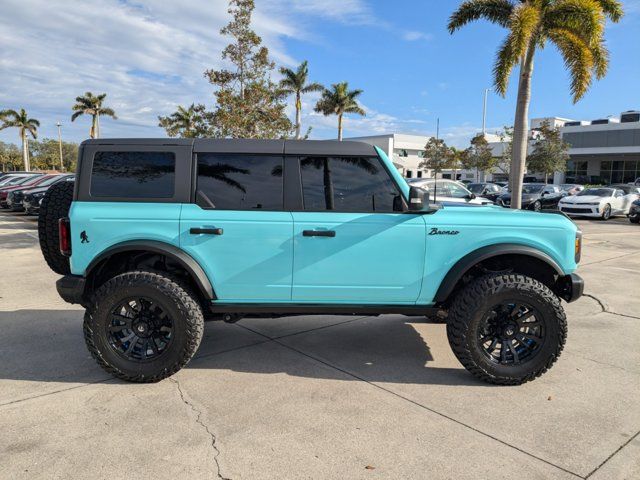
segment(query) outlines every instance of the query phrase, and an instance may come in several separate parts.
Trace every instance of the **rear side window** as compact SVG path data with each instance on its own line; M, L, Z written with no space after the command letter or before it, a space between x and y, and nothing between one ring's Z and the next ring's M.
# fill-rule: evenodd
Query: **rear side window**
M151 152L99 151L94 155L91 179L91 195L96 197L157 198L170 198L174 196L175 180L175 155L171 152Z
M275 155L254 155L199 153L197 157L198 168L197 187L199 195L205 197L210 207L223 210L283 210L283 157Z
M365 212L391 212L400 210L400 194L388 173L376 157L302 157L300 160L305 211L314 211Z

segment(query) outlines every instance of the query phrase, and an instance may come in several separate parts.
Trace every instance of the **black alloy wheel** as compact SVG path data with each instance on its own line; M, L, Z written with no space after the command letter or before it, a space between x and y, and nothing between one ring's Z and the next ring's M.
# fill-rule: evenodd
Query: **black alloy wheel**
M478 337L478 341L485 356L492 362L502 365L519 365L533 359L539 351L545 337L545 331L543 325L539 320L540 313L530 306L522 303L503 302L496 305L489 310L481 321Z
M144 297L135 297L126 299L117 305L111 312L110 321L107 325L107 334L109 345L119 355L130 361L139 362L147 362L155 359L164 353L170 345L173 338L174 325L172 320L159 304L155 303L152 299Z

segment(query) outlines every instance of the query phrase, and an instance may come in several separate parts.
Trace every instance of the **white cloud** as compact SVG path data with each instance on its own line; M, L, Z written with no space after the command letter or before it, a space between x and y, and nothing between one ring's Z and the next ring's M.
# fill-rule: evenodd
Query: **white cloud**
M402 36L403 39L407 41L421 41L419 40L426 41L430 40L434 37L430 34L418 31L406 31Z

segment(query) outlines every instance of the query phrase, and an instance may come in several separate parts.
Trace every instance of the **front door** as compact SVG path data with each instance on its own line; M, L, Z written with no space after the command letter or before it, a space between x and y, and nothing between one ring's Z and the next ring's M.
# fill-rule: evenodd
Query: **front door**
M304 303L389 304L401 303L412 304L417 300L422 284L425 257L426 227L422 215L400 213L400 192L377 157L305 157L300 159L304 206L304 211L293 212L294 226L294 255L292 301Z
M247 303L262 301L287 302L291 300L291 287L293 252L292 232L293 226L291 213L283 211L283 155L257 155L198 153L197 170L196 204L183 204L180 225L180 246L196 259L204 269L214 287L218 301Z

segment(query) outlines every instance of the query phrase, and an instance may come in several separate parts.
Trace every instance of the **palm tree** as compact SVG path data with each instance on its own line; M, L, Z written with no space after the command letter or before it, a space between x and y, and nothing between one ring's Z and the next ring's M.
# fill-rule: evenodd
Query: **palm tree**
M324 90L323 86L316 82L307 84L308 76L308 63L305 59L298 67L295 71L287 68L281 67L280 72L284 77L280 82L280 86L283 92L288 95L295 94L296 122L295 121L296 139L301 139L301 108L302 110L301 98L302 94L311 92Z
M531 82L534 56L537 49L542 49L548 41L553 42L560 52L570 73L570 89L575 103L586 93L594 76L599 79L605 75L608 67L608 52L604 44L604 30L606 17L615 22L619 21L623 14L620 0L469 0L462 3L449 19L448 29L451 34L468 23L483 18L508 29L507 36L498 51L493 71L496 91L505 96L510 74L515 65L519 65L519 77L513 139L513 153L510 180L512 191L512 208L520 208L522 185L528 142L528 114L531 92Z
M71 122L83 114L91 115L92 119L92 122L90 130L90 138L99 138L100 134L100 128L99 117L104 115L117 119L114 110L108 107L103 106L103 102L106 97L106 93L95 96L90 92L86 92L84 95L76 97L76 104L71 108L74 112L71 118Z
M196 105L193 103L187 108L179 105L175 112L165 117L159 116L159 126L165 129L167 133L170 137L180 136L186 138L194 138L203 136L206 132L206 128L204 124L204 117L206 113L204 105Z
M338 140L342 141L342 129L343 115L346 113L355 113L365 117L365 111L361 108L356 99L364 91L358 89L349 91L347 82L342 82L337 84L333 84L330 89L324 89L320 98L315 107L315 111L327 115L338 115Z
M0 111L0 118L3 122L0 126L0 130L7 128L18 128L20 137L22 142L22 153L25 172L30 170L28 143L28 133L35 139L37 138L37 129L40 125L40 123L37 119L29 118L24 108L19 111L9 110Z

